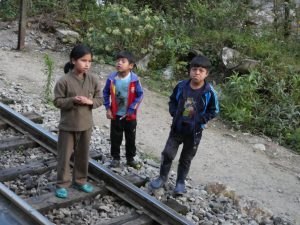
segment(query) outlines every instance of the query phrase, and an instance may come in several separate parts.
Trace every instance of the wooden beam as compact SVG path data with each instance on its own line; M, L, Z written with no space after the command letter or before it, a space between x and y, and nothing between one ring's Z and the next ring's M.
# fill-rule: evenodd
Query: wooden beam
M21 176L27 174L32 174L30 175L37 174L41 174L46 172L52 169L56 168L57 164L57 160L55 159L52 159L48 160L38 161L28 164L26 164L21 166L5 169L1 170L0 173L0 182L2 182L15 179L16 177Z
M129 221L123 224L124 225L151 225L153 224L153 220L148 216L144 214L138 217L139 218L134 219L131 221Z
M98 225L136 225L153 225L153 221L149 216L145 215L144 214L140 215L136 213L130 213L132 214L128 214L114 218L113 218L106 222L102 222L96 225Z
M62 199L55 196L54 192L49 193L39 196L32 197L24 200L28 203L34 208L39 211L43 213L56 208L67 207L77 202L79 202L83 201L87 199L91 199L95 197L100 194L102 195L108 193L107 189L103 187L94 186L94 189L92 193L87 193L73 189L74 188L68 188L68 198Z
M129 213L131 214L127 214L120 216L110 219L106 222L102 222L96 225L113 225L117 224L119 225L124 224L124 223L132 220L140 216L136 213Z
M0 182L2 182L15 179L16 178L21 175L30 174L32 175L37 174L42 174L46 172L56 168L57 166L57 159L55 158L50 158L52 159L45 160L41 160L37 161L27 164L11 168L4 169L0 170ZM93 151L91 152L90 153L90 157L93 158L95 157L98 158L100 157L99 153ZM136 182L138 182L137 179Z
M0 152L12 150L24 150L28 148L30 148L37 147L38 145L36 142L25 136L21 136L17 137L14 137L8 138L4 140L0 140Z

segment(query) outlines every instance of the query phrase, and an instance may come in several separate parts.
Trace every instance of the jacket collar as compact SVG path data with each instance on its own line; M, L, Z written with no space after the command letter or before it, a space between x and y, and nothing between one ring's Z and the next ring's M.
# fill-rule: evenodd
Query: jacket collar
M70 70L68 73L68 74L76 79L81 80L77 75L76 75L74 70ZM85 79L87 75L88 74L84 74L83 78L85 81Z
M130 78L131 82L134 82L138 80L138 77L132 70L129 75L130 75ZM110 74L109 77L110 80L114 80L115 78L118 74L118 72L114 72Z
M211 89L211 87L209 83L205 80L204 86L203 86L200 88L204 91L202 92L209 92ZM192 79L187 79L189 80L186 80L185 84L184 84L186 88L188 88L190 84L191 80Z

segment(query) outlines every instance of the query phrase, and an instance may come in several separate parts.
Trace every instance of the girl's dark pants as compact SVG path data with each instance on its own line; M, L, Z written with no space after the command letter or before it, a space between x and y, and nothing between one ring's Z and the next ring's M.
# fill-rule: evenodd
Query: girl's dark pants
M60 188L66 188L71 185L70 164L70 159L73 152L74 152L73 180L73 182L79 185L84 185L87 181L88 168L89 152L89 147L91 136L92 128L85 131L66 131L60 130L58 138L58 155L57 178L57 186Z
M111 156L116 160L120 160L120 147L122 142L123 136L123 131L125 134L125 145L127 163L128 162L133 160L135 155L136 155L136 144L135 146L136 131L137 121L135 120L126 120L126 118L125 118L121 120L120 119L119 115L115 120L111 120L110 138L111 140Z
M177 178L176 183L184 183L190 168L191 162L195 155L202 136L202 131L197 133L194 135L183 135L177 134L171 131L164 149L162 153L162 157L160 171L160 177L165 181L166 181L173 161L177 153L180 144L183 144L183 146L179 161L177 173Z

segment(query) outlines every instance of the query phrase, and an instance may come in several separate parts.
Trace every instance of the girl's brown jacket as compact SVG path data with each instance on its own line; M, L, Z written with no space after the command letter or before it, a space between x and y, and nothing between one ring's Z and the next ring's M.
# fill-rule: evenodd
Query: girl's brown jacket
M103 101L102 93L99 79L91 75L85 75L83 80L79 78L79 77L75 75L73 71L71 71L59 79L56 84L54 90L54 104L57 108L61 109L61 116L59 125L59 129L67 131L82 131L90 129L93 125L92 113L92 109L97 108L102 105ZM86 105L81 105L74 103L73 98L76 96L83 96L87 97L93 101L93 105L90 106Z

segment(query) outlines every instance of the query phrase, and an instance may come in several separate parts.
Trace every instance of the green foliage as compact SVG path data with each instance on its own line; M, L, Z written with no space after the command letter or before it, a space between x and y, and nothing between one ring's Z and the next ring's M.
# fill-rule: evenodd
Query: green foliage
M261 107L262 101L257 91L258 89L262 88L263 83L260 74L256 71L252 71L249 75L241 76L235 74L228 78L227 82L222 86L222 94L220 97L220 105L222 109L222 115L226 118L232 121L234 126L240 129L242 125L246 127L251 128L252 130L256 128L256 117L260 107Z
M196 27L201 29L216 30L234 30L241 29L243 25L243 20L245 19L246 13L244 15L246 8L242 1L234 1L229 0L217 1L212 1L206 0L202 1L194 0L190 0L187 5L187 9L191 15L192 21Z
M162 76L163 72L164 71L158 70L150 70L146 71L138 71L138 73L142 78L143 76L142 83L148 86L150 90L156 91L157 92L163 95L168 96L170 95L170 93L175 86L177 82L174 80L173 79L167 80Z
M268 135L299 151L300 103L300 76L299 8L292 4L286 5L284 0L275 2L274 11L275 19L273 23L264 23L258 26L253 24L253 18L249 12L261 6L252 6L249 1L219 0L214 1L204 0L159 0L155 1L133 0L107 0L105 5L98 7L93 0L58 1L40 0L28 0L29 14L33 16L48 13L64 19L65 24L70 24L72 28L80 32L83 37L84 42L91 46L95 55L94 59L108 63L113 64L115 53L124 49L131 51L139 60L150 53L149 70L145 72L137 71L143 78L143 82L161 93L168 95L178 80L187 78L187 54L194 50L200 51L211 59L213 66L212 74L225 73L229 76L220 87L220 94L221 116L230 121L238 128ZM253 59L260 60L261 64L256 70L244 75L235 74L231 75L224 68L220 59L220 52L224 46L238 50L241 54ZM19 0L5 0L0 2L0 13L2 19L10 19L18 15ZM163 71L169 67L174 73L173 79L167 81L163 76ZM47 77L47 82L46 86L51 84L50 74L46 71ZM45 60L45 64L48 70L52 66ZM284 12L295 12L288 15Z
M0 2L0 19L6 20L10 20L15 18L17 16L18 12L18 2L20 1L14 0L3 0L1 1Z
M86 42L95 49L96 53L113 56L117 52L123 49L130 51L137 57L139 58L154 50L155 47L163 44L160 39L158 34L161 32L163 23L161 16L154 14L150 8L146 8L138 14L136 14L129 9L123 6L114 4L115 5L108 4L103 6L96 8L88 15L84 18L87 23L91 24L86 35Z
M149 153L141 152L141 157L140 155L141 159L145 160L144 161L148 159L149 159L153 161L154 161L154 162L159 164L160 163L160 159L157 157L151 152Z
M131 1L125 0L106 0L105 2L113 4L117 4L126 5L127 8L138 10L145 7L145 6L149 7L153 10L163 12L167 14L177 13L178 15L178 12L184 12L184 7L187 1L189 0L179 0L181 1L175 0L157 0L153 1L145 0L129 0Z
M138 60L146 55L151 53L150 69L156 70L160 70L169 65L174 66L176 74L178 70L177 62L180 56L186 54L190 48L191 44L191 40L189 36L184 35L188 29L184 26L181 26L180 20L176 18L169 18L165 17L146 6L142 9L134 11L123 5L115 4L108 4L94 8L87 13L82 13L82 19L84 23L89 25L85 34L85 42L89 44L94 50L100 60L104 60L108 63L112 63L113 58L118 51L125 49L133 53Z
M300 152L300 128L297 128L297 129L290 133L288 133L286 134L287 138L287 142L290 146L294 146L297 151Z
M45 54L44 57L44 63L45 67L44 69L44 73L46 76L46 81L44 85L44 90L43 94L45 103L49 103L48 104L52 102L52 91L54 80L53 72L54 70L54 62L48 54Z
M92 0L77 0L73 1L65 0L26 0L27 8L27 15L30 16L42 15L49 14L53 14L61 20L63 18L67 18L67 20L71 20L80 13L96 6L96 1ZM7 20L11 20L17 18L19 14L19 1L15 0L2 0L0 3L0 18Z
M22 145L20 145L19 147L18 145L17 152L19 154L23 154L25 149L26 148Z
M300 117L300 78L298 73L294 69L290 68L286 74L279 74L271 70L267 71L263 74L253 70L249 75L240 76L236 74L228 78L227 82L221 85L221 91L220 101L222 116L232 122L236 128L249 130L253 132L263 133L269 136L277 138L282 144L286 144L298 151L300 151L299 145L300 141L299 137Z

